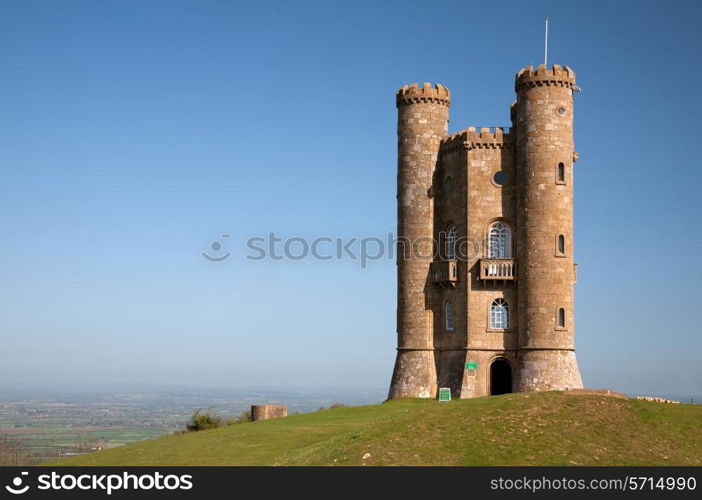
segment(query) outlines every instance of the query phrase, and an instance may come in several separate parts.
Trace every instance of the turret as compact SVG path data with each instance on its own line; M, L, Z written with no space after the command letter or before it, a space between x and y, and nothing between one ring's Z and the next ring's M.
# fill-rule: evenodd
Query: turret
M397 310L397 331L398 339L397 356L389 393L389 398L404 397L434 397L436 393L436 371L433 348L432 320L429 305L429 272L433 254L433 204L431 191L433 175L436 165L440 142L447 134L450 93L448 89L439 84L435 86L425 83L422 88L415 84L401 88L396 94L396 103L398 110L398 165L397 188L398 211L397 246L398 295Z
M575 158L573 135L573 92L576 88L575 73L569 68L555 65L551 68L541 65L535 71L531 66L521 70L516 77L515 86L517 101L512 112L516 137L516 163L519 186L517 251L518 255L519 361L516 390L520 392L576 388L583 387L574 351L574 285L575 277L573 257L573 165Z

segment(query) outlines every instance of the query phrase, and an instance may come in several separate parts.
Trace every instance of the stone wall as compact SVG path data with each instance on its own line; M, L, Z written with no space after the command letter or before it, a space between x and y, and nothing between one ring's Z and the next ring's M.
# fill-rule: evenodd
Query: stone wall
M285 417L288 416L288 409L286 405L272 404L264 404L260 405L251 405L251 416L253 421L265 420L269 419Z
M399 241L397 250L398 288L397 322L398 350L389 397L433 397L436 393L436 374L432 343L429 270L433 259L433 220L432 181L437 160L440 142L447 133L450 92L444 86L425 83L422 88L415 84L401 88L395 97L398 110L398 178L397 182L398 222L397 236Z
M438 244L436 260L446 259L446 239L448 230L452 226L456 228L458 245L457 272L458 280L451 286L434 286L430 297L433 321L433 346L435 350L435 360L439 386L451 388L453 397L460 397L468 328L467 303L467 262L461 258L461 254L471 252L467 231L467 152L461 134L455 134L442 141L437 169L434 176L433 195L435 209L433 238ZM454 313L454 330L447 330L444 311L447 301L452 302Z
M478 363L478 370L467 370L464 379L465 387L462 398L490 395L490 365L497 358L507 359L514 370L514 351L517 346L518 316L517 283L513 281L480 280L480 260L488 257L488 232L491 225L498 222L506 223L512 230L512 248L515 243L516 218L515 209L515 196L517 182L514 163L514 147L513 134L498 128L492 132L488 129L475 129L470 127L467 138L469 146L468 161L468 229L470 238L477 243L476 253L470 256L468 280L468 350L465 361ZM509 309L510 322L508 330L496 330L491 328L489 318L492 302L498 298L506 299ZM494 179L495 173L502 171L506 177L506 182L499 186ZM511 257L517 257L513 248Z
M517 103L514 109L516 136L519 191L518 198L517 242L519 295L519 332L520 364L518 382L518 391L561 389L583 387L574 353L574 308L573 219L573 89L575 85L575 74L569 69L556 65L551 69L541 65L534 71L530 66L519 72L516 78ZM560 308L564 309L565 321L562 326L557 323ZM563 163L564 179L558 180L559 163ZM560 252L558 246L559 235L564 238L564 251Z

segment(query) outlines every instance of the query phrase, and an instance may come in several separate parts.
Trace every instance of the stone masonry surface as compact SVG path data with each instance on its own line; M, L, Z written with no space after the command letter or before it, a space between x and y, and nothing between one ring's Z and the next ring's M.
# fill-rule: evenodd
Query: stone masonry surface
M574 72L566 66L524 68L515 75L516 100L511 107L512 127L470 128L448 135L450 91L440 84L406 85L397 92L398 132L397 218L398 222L397 356L388 397L436 397L439 387L449 387L455 397L468 398L503 392L580 389L582 384L574 348L574 303L575 265L573 259L573 166L577 158L573 138L573 92L578 90Z

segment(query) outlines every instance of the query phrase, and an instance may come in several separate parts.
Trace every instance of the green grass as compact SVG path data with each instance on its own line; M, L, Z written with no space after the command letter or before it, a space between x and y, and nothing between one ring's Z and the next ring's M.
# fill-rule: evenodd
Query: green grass
M592 395L573 395L552 392L535 394L519 394L442 402L422 400L395 400L380 405L341 408L193 433L173 435L58 461L53 465L159 465L536 465L702 465L702 406L664 404Z

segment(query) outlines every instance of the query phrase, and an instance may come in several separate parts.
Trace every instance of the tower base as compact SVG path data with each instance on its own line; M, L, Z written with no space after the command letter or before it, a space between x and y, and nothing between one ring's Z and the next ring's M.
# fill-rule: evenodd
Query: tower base
M402 349L398 350L389 392L388 399L399 398L435 398L437 393L437 383L436 370L433 350L426 349L416 350Z
M574 350L524 350L519 352L519 362L516 392L530 392L556 390L579 389L583 387L582 381Z

